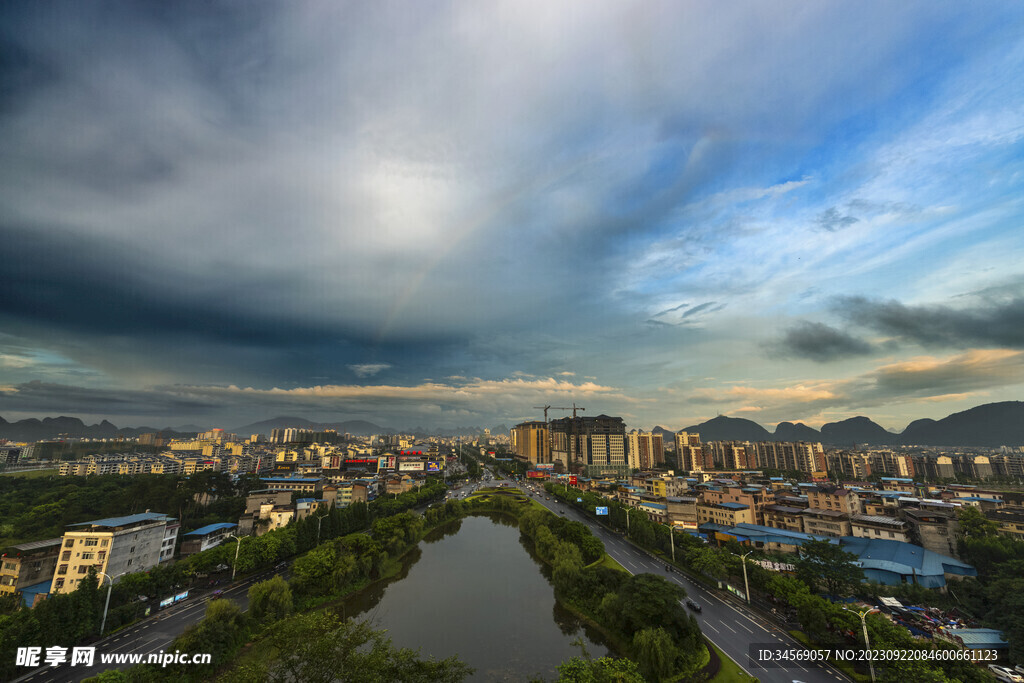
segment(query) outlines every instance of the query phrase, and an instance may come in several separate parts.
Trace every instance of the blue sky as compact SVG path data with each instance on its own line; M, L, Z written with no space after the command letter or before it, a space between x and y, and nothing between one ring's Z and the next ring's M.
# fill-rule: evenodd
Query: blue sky
M820 424L864 413L890 429L991 401L1020 399L1024 373L1024 67L1024 11L1018 3L987 3L983 11L958 3L515 3L5 3L0 14L0 254L5 272L0 300L0 414L9 419L61 414L156 426L192 423L234 426L284 413L331 421L360 417L395 427L514 423L548 403L622 415L631 427L683 427L723 413L772 425L783 420Z

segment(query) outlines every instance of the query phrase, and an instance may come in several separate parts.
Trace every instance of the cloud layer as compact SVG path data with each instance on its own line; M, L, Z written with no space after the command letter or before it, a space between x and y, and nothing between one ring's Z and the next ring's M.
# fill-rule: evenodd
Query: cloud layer
M4 270L0 314L0 405L6 413L38 414L104 407L130 416L130 402L106 404L123 391L152 415L253 419L302 399L297 408L399 418L415 415L411 391L456 376L513 389L508 399L461 404L458 380L430 405L440 425L470 411L482 421L510 421L549 396L591 400L640 424L689 424L704 399L725 410L756 410L764 399L785 419L810 420L821 410L852 410L872 392L894 421L917 417L928 390L958 409L982 399L1019 398L1019 383L901 383L879 372L926 354L975 378L980 366L950 361L1021 348L1024 178L1024 44L1019 3L996 3L979 12L952 4L768 3L524 2L482 3L175 3L5 3L0 11L0 257ZM548 377L591 378L605 393L507 383ZM362 387L373 395L291 394L315 387ZM74 398L95 391L97 404Z

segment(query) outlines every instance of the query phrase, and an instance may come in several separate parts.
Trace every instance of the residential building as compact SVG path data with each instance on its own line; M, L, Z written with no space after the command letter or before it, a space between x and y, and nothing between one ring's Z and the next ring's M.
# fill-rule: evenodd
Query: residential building
M72 592L91 569L104 573L115 581L124 574L147 570L161 562L162 551L166 548L168 526L176 535L177 527L176 521L164 514L147 512L126 516L102 519L70 525L63 537L60 557L51 587L51 593L61 593Z
M665 455L662 435L658 433L651 433L632 430L627 436L627 457L630 469L650 470L665 464Z
M8 547L0 558L0 595L21 593L28 587L46 583L44 593L48 593L57 565L63 538L56 538L19 544Z
M216 523L205 526L183 535L183 540L181 545L180 556L185 557L218 546L233 532L238 529L238 525L233 523Z

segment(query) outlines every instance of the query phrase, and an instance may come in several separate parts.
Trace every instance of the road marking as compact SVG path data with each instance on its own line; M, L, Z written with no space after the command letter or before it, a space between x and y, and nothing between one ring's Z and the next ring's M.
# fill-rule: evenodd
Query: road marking
M710 622L702 622L701 625L712 629L716 634L720 632L716 629L714 627Z
M723 626L734 633L738 635L738 632L737 632L733 629L726 623L725 622L721 622L722 627Z

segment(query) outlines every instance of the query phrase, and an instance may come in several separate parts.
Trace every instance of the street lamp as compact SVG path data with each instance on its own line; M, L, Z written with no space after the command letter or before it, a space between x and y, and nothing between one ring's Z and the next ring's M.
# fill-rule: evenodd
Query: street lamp
M316 545L319 545L320 534L321 528L322 519L329 515L330 511L329 510L322 515L318 515L317 518L318 523L317 538Z
M675 563L674 535L674 526L670 523L667 524L669 531L670 538L671 552L672 562Z
M875 608L870 608L861 612L845 607L841 609L852 612L860 617L862 624L863 633L864 637L866 650L871 651L868 635L868 631L866 627L866 616L871 613L879 611ZM871 657L868 654L868 662L872 683L875 683L875 673Z
M102 637L105 629L105 623L107 616L112 589L114 579L124 575L129 572L123 572L113 577L103 572L97 572L97 574L108 579L108 592L106 598L103 616L101 624L100 636ZM100 580L100 586L102 583L102 577Z
M746 557L755 551L751 550L741 556L741 561L743 569L744 580L745 586L745 591L747 604L750 605L750 595L747 571L746 566Z
M231 538L235 538L237 541L236 546L236 550L234 562L232 568L232 583L235 579L237 569L237 565L241 543L241 540L246 537L233 534L229 534L225 537Z

